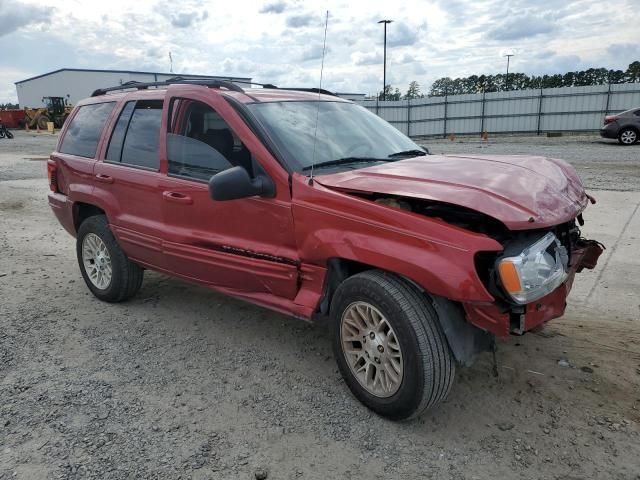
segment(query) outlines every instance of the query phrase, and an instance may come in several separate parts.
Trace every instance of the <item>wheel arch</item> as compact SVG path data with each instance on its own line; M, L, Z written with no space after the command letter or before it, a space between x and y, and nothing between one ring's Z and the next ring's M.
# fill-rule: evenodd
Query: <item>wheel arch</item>
M494 336L466 321L466 315L461 303L430 293L415 281L399 273L345 258L333 257L327 261L327 270L324 289L319 306L320 315L329 315L332 300L335 293L340 284L350 277L367 270L378 270L394 275L409 284L427 298L433 306L437 314L438 320L450 348L457 362L463 366L469 366L473 364L478 353L490 350L494 344Z
M83 222L87 219L93 216L98 215L105 215L106 217L106 212L101 208L93 204L84 202L76 201L73 205L73 219L75 231L77 232Z
M640 136L640 128L639 128L634 124L628 124L621 126L618 131L617 138L620 140L622 133L627 130L631 130L636 133L637 136ZM636 138L636 144L640 139Z
M619 131L621 132L622 131L628 129L634 130L636 133L640 133L640 128L633 123L629 123L620 127Z

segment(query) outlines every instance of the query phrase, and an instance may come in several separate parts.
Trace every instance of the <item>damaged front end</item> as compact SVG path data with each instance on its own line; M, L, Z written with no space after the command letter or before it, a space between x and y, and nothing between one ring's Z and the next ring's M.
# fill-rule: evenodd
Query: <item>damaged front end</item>
M573 284L575 274L585 269L593 269L604 249L601 243L583 238L575 221L542 231L515 232L515 237L504 243L505 250L499 254L481 252L476 257L476 267L487 288L496 300L493 304L485 305L466 303L464 306L468 321L499 336L511 334L520 335L564 314L567 298Z
M456 205L419 199L371 194L357 194L376 203L413 212L460 228L489 236L504 246L502 252L477 252L475 260L476 272L495 301L487 304L471 303L462 303L467 321L472 324L497 336L520 335L564 314L567 297L572 286L575 275L585 269L593 269L604 249L601 243L583 238L580 228L584 223L581 214L571 221L548 228L525 230L510 230L501 222L483 213Z

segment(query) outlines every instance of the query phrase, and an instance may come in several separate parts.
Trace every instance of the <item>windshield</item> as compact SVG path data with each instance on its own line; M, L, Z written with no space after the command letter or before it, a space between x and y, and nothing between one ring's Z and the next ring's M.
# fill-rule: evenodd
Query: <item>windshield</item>
M291 102L270 102L249 104L249 108L260 121L278 147L286 157L286 161L295 171L308 173L312 164L322 169L321 164L326 163L325 168L339 169L364 167L379 161L396 160L403 157L388 157L399 152L424 150L388 123L364 108L352 103L319 101L293 101ZM337 166L335 160L353 159L353 163L341 163ZM316 115L318 119L314 161L314 135L316 127Z

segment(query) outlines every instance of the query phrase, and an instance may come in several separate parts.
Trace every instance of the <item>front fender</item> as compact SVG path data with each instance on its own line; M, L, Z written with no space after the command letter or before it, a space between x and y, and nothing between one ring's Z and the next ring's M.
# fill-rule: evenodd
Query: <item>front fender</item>
M350 195L328 189L316 183L309 185L306 178L296 175L293 179L293 211L298 246L302 262L325 266L328 258L337 257L362 263L401 275L411 280L430 293L461 302L494 302L493 298L477 275L475 265L475 254L480 251L501 251L502 247L498 242L484 235L468 231L448 224L440 220L389 207Z

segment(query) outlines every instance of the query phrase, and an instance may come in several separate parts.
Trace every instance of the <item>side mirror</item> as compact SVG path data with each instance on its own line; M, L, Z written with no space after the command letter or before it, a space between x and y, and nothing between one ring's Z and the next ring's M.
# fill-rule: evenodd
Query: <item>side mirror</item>
M212 176L209 182L209 194L212 199L218 201L224 201L257 196L270 197L275 195L275 186L272 180L268 177L264 175L259 175L255 178L251 179L247 171L241 166L236 166Z

